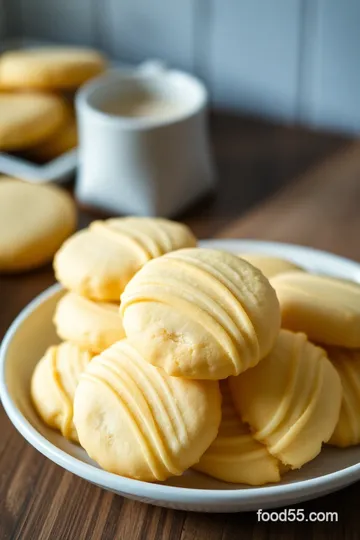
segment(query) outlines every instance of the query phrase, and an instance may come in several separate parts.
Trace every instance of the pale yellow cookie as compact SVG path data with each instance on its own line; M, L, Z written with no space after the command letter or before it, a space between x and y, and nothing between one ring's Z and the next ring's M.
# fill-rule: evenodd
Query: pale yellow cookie
M298 272L293 272L276 276L270 280L277 293L282 313L282 326L293 331L300 331L306 333L310 340L320 343L350 348L360 348L360 285L352 282L329 277Z
M37 365L34 371L31 382L31 397L34 405L39 415L45 423L51 427L60 431L65 438L78 442L78 438L75 427L73 423L73 401L76 387L79 381L80 375L92 358L92 354L86 350L80 349L77 345L67 342L65 342L59 345L50 347Z
M51 47L31 48L9 51L2 54L0 58L0 84L2 88L18 89L23 88L46 89L75 89L88 80L104 71L106 64L104 56L97 51L88 48L76 47L53 46Z
M76 210L74 202L68 193L56 186L39 184L35 185L4 177L0 177L0 271L8 272L25 270L39 266L50 261L56 251L65 239L74 231L76 224Z
M254 253L243 253L237 255L262 271L262 273L269 279L277 275L285 272L294 271L299 271L303 270L301 267L285 259L264 254Z
M65 123L67 116L67 110L63 101L57 96L38 93L25 92L23 93L12 93L0 92L0 151L5 151L7 152L25 150L32 146L40 143L49 137L53 136Z
M340 376L343 389L343 397L339 420L329 443L330 444L341 447L346 447L360 444L360 350L355 350L343 349L335 347L326 347L329 358Z
M134 275L146 262L167 252L184 247L196 245L196 240L189 228L182 224L159 218L152 218L130 217L128 218L116 218L103 221L95 221L88 228L77 233L66 242L55 256L54 267L57 279L67 288L84 296L101 301L118 301L125 286Z
M69 340L94 353L100 353L115 342L124 338L125 336L119 311L119 304L96 302L90 300L73 293L67 293L62 298L57 305L54 317L54 322L58 335L64 340Z
M327 357L325 351L309 342L304 334L281 330L274 348L257 366L236 377L230 378L229 383L235 408L245 422L249 424L255 438L266 445L271 454L293 469L299 468L319 454L323 443L330 439L339 418L342 396L342 390L340 378L335 369Z
M281 463L269 453L265 446L255 440L247 426L241 421L239 416L236 412L230 396L227 381L223 381L220 387L222 395L222 418L217 438L204 453L199 462L192 468L221 480L233 483L242 483L257 486L280 481Z
M44 162L51 161L76 147L78 142L77 135L77 128L75 119L71 118L64 126L53 135L41 143L29 149L25 156L29 159Z
M122 295L121 311L126 335L133 340L150 363L165 370L169 375L199 379L220 379L237 374L257 364L269 351L273 345L280 328L280 311L275 293L268 281L258 269L231 253L208 249L197 248L180 250L151 261L134 276Z
M194 465L216 437L221 417L221 398L218 383L213 381L192 381L170 377L164 372L155 368L143 359L126 339L115 344L94 359L83 374L76 390L74 404L74 420L81 444L90 456L106 470L121 475L146 481L160 481L174 475L181 475L185 470Z

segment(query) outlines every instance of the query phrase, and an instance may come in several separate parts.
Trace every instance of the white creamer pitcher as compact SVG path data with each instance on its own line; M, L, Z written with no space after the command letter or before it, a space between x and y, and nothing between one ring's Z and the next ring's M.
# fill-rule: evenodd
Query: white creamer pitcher
M109 210L114 213L127 213L151 216L173 216L211 189L214 184L214 174L208 141L207 118L207 106L208 98L206 88L197 78L183 72L166 69L161 65L151 63L137 70L112 70L85 85L77 94L76 103L79 131L79 171L77 180L76 193L80 202ZM155 98L171 100L176 106L163 115L128 117L107 112L109 103L119 102L140 91L144 91Z

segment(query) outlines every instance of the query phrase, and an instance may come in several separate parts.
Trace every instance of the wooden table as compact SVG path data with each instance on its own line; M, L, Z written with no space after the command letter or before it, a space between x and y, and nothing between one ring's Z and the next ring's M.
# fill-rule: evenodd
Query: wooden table
M197 205L180 218L190 225L199 237L248 237L290 241L322 248L360 260L360 144L343 138L286 127L279 127L219 114L212 118L211 129L219 176L219 185L216 195ZM360 539L360 524L359 511L360 485L356 484L342 491L299 506L307 511L337 511L340 515L338 524L257 523L256 513L221 515L198 514L168 510L130 501L97 488L54 465L26 443L12 426L0 405L0 540L14 539L27 540L153 540L218 540L303 538ZM24 275L0 277L0 340L17 313L36 295L54 282L52 270L48 267ZM80 209L80 226L84 225L100 214Z

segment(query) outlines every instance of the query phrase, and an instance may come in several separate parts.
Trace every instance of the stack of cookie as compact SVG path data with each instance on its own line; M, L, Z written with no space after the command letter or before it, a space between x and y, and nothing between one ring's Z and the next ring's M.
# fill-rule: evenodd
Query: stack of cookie
M360 402L360 358L355 348L360 346L356 329L360 315L360 286L346 282L308 274L289 262L263 256L253 261L259 268L247 261L252 255L239 256L222 251L194 247L197 241L186 226L160 219L123 218L97 222L67 240L56 256L54 264L57 278L69 291L56 308L55 323L63 344L49 349L34 371L31 390L34 405L45 422L62 431L63 435L79 442L90 456L107 471L146 481L162 481L173 475L180 475L190 467L224 481L257 485L279 481L287 471L301 467L320 453L324 441L344 446L359 443L360 423L357 413Z
M54 265L56 276L68 291L59 302L54 317L54 321L59 337L63 340L62 344L50 348L38 365L32 381L32 396L38 411L46 423L62 432L65 437L77 441L78 437L72 421L73 399L76 385L81 372L93 356L100 353L114 343L125 337L119 310L120 295L127 283L142 266L153 257L157 257L173 249L196 245L196 240L188 228L180 224L160 219L134 218L117 218L93 222L88 228L76 233L66 241L56 255Z
M75 119L72 108L72 98L76 89L88 80L102 72L106 66L105 58L97 51L85 48L59 46L14 50L3 53L0 57L0 152L20 152L28 159L40 162L46 162L77 146L77 132Z

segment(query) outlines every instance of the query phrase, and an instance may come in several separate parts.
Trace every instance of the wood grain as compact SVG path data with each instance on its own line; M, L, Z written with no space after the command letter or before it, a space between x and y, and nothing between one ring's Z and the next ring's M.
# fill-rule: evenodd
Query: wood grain
M280 127L223 115L214 115L211 123L214 151L218 168L219 182L217 192L182 216L200 237L221 236L243 236L294 241L327 249L360 259L360 244L356 238L360 224L357 208L360 194L360 148L358 143L350 144L345 139L286 127ZM360 493L358 485L318 500L300 505L308 511L339 511L339 524L284 524L258 524L254 513L227 515L209 515L168 510L130 501L97 488L54 465L27 444L15 430L0 406L0 540L192 540L301 539L307 536L317 539L358 539L358 501ZM27 274L0 277L0 339L17 313L36 295L55 281L49 266ZM82 209L79 213L81 227L98 216L98 212ZM289 183L300 175L300 180Z
M221 237L249 237L297 243L322 249L355 259L360 260L360 244L359 240L360 224L360 145L358 141L350 144L344 149L322 163L274 197L221 231Z

